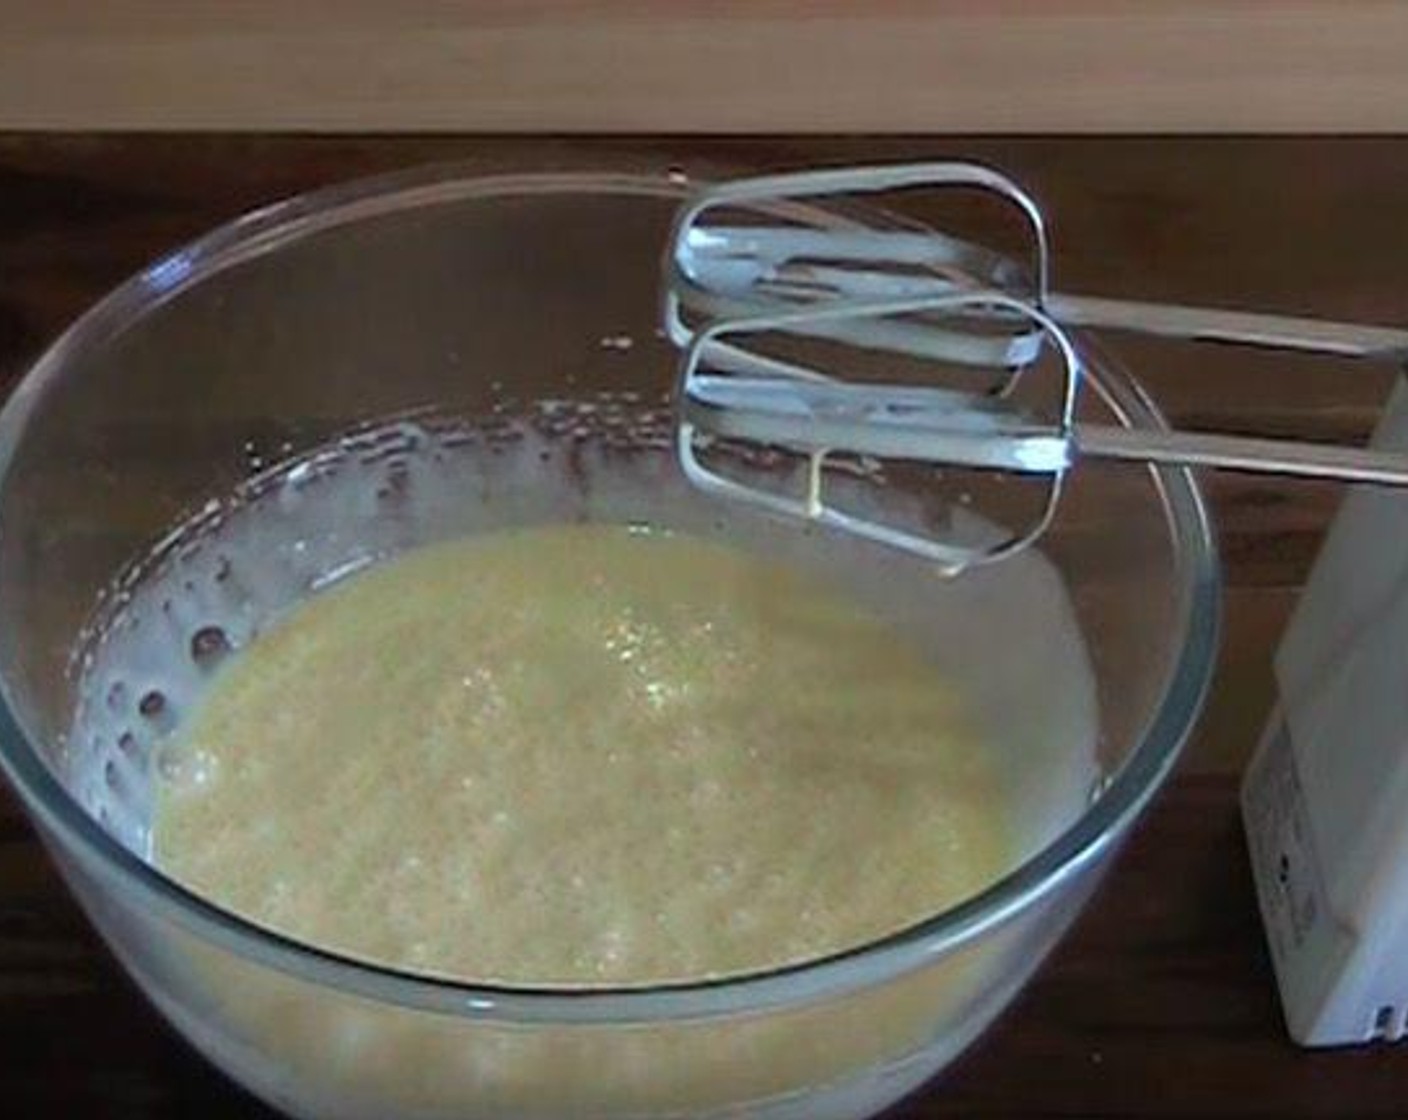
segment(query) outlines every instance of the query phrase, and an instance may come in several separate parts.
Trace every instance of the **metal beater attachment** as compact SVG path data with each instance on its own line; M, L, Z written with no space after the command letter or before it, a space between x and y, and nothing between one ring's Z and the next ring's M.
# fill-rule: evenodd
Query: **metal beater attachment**
M1402 363L1408 356L1408 331L1299 318L1065 295L1049 291L1049 246L1042 213L1027 192L998 172L968 163L931 163L807 172L734 181L701 190L680 212L666 259L665 330L685 354L680 368L678 452L685 474L704 490L902 548L955 569L999 559L1036 541L1054 517L1063 477L1082 455L1174 466L1206 466L1408 486L1408 456L1298 441L1076 423L1084 354L1070 327L1088 327ZM842 458L847 462L900 461L974 470L1014 472L1042 485L1040 500L1024 528L964 544L829 502L825 465ZM1031 251L1027 264L947 234L878 215L817 206L801 200L917 188L979 191L1005 202L1019 218ZM718 443L783 449L807 462L801 494L766 489L747 476L727 475L708 460ZM883 377L891 362L935 374L902 384ZM854 376L879 364L880 379Z

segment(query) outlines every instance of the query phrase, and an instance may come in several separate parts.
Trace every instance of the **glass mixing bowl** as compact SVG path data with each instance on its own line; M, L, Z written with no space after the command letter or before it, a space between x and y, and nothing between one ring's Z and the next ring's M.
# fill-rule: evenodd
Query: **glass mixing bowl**
M540 175L483 179L435 168L336 188L255 212L150 266L83 317L35 364L0 416L0 760L60 871L107 943L162 1013L211 1061L272 1104L304 1118L734 1116L835 1118L868 1116L921 1083L956 1055L1007 1005L1086 901L1129 827L1169 770L1203 699L1217 639L1218 574L1205 509L1184 470L1081 466L1038 552L932 586L912 603L918 625L942 631L945 612L926 607L961 598L978 629L1010 628L989 659L1004 666L982 697L1017 792L1035 807L1020 859L985 891L909 930L825 960L716 982L612 991L490 988L370 966L274 935L186 891L143 860L132 775L151 771L154 736L74 738L73 727L96 604L110 600L114 578L184 518L239 486L268 459L294 458L372 420L429 408L500 419L515 401L664 401L678 357L658 333L659 259L685 187L676 176ZM1158 427L1163 421L1133 380L1108 361L1093 360L1084 411L1101 420ZM136 664L131 693L106 698L122 720L172 719L171 705L147 704ZM979 661L972 633L932 635L967 661ZM661 486L680 486L667 442L655 452ZM334 525L323 540L323 563L355 532ZM1046 588L1045 609L1027 609L1031 580ZM874 550L876 571L900 562Z

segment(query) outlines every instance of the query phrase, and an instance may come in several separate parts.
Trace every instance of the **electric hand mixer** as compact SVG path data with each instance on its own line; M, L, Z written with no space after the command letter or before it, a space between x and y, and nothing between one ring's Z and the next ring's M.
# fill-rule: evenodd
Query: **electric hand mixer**
M1021 187L990 169L962 162L806 172L731 182L701 191L679 217L667 260L665 317L668 334L684 352L679 379L678 453L687 477L706 490L916 553L953 572L1000 559L1034 543L1051 524L1064 478L1082 457L1269 472L1402 487L1408 479L1408 391L1400 380L1370 450L1264 438L1086 424L1076 420L1084 353L1069 328L1080 326L1404 364L1408 330L1278 316L1065 295L1049 289L1049 245L1041 211ZM1408 505L1379 485L1352 491L1341 509L1275 660L1281 696L1243 783L1242 802L1257 890L1291 1034L1307 1045L1335 1045L1408 1036L1408 760L1401 678L1408 594ZM823 466L837 455L856 455L1023 476L1045 486L1036 515L1022 528L973 546L842 510L828 502ZM993 194L1017 210L1031 245L1029 266L937 230L848 222L825 228L794 207L783 221L718 221L714 216L808 198L912 188L963 188ZM959 373L945 383L876 383L765 350L757 340L778 335L826 342ZM705 462L704 451L718 439L786 448L809 463L803 495L778 493L724 474ZM1042 417L1018 403L1017 388L1054 360L1052 405Z

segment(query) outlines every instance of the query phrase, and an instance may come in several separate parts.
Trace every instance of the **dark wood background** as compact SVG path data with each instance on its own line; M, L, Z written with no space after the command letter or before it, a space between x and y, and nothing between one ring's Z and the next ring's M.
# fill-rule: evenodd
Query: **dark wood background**
M296 191L370 172L452 157L489 170L684 166L694 171L759 169L838 161L953 156L980 158L1005 168L1032 187L1054 216L1057 285L1068 290L1237 305L1392 323L1408 323L1408 141L1390 138L737 139L733 140L0 135L0 386L10 387L46 341L101 293L158 253L245 209ZM1408 1115L1408 1054L1389 1047L1315 1054L1294 1048L1284 1033L1254 902L1236 808L1236 781L1271 701L1270 654L1338 496L1333 487L1227 475L1205 478L1220 529L1228 584L1223 660L1206 716L1181 766L1077 929L997 1027L945 1075L895 1112L898 1117L1394 1117ZM0 1099L11 1116L264 1117L271 1115L191 1054L124 980L66 895L7 791L0 791ZM1352 440L1366 433L1391 376L1388 372L1241 362L1232 352L1203 347L1140 370L1178 423Z

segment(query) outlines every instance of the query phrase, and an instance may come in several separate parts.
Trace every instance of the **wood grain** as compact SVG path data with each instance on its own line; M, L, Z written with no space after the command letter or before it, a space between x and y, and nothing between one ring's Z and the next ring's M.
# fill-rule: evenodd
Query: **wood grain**
M1038 4L1009 0L676 0L527 0L308 3L129 0L0 0L0 127L180 129L778 132L1401 130L1408 122L1408 8L1381 0L1267 0L1238 4L1201 0L1054 0Z
M1058 283L1083 290L1208 301L1403 322L1408 225L1394 217L1408 195L1408 139L933 139L531 140L470 137L403 138L0 136L0 387L9 387L44 341L109 286L162 250L256 203L339 179L427 160L455 158L482 170L680 165L695 173L882 158L968 155L1004 166L1033 186L1055 217ZM894 1113L896 1117L1386 1117L1403 1115L1408 1067L1393 1049L1309 1055L1285 1040L1254 906L1236 814L1235 779L1271 700L1269 655L1338 496L1333 488L1227 475L1205 479L1221 530L1228 588L1224 650L1214 695L1187 758L1079 928L1002 1023L957 1066ZM270 1115L192 1056L123 980L69 901L8 794L0 794L0 1095L15 1116L75 1114L118 1118L265 1117ZM1138 352L1136 366L1180 422L1347 438L1365 433L1386 382L1336 366L1244 362L1224 350Z

